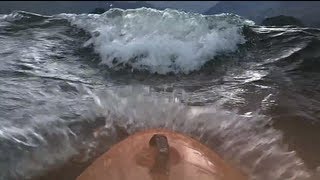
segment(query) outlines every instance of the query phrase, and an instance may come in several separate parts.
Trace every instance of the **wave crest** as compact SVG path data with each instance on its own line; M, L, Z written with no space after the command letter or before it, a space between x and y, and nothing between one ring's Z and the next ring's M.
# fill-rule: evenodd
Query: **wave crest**
M0 20L3 20L9 22L24 22L22 23L34 22L44 20L51 17L52 16L47 16L34 13L30 12L22 11L14 11L14 12L0 16Z
M165 74L170 72L177 73L188 73L192 71L199 70L207 61L212 60L217 54L224 53L233 52L237 50L237 45L246 42L241 30L244 25L252 25L253 22L232 14L224 14L209 16L193 13L188 13L170 9L162 11L148 8L126 10L116 9L112 9L101 15L87 14L76 15L74 14L59 14L70 20L72 24L91 33L92 37L85 45L93 44L96 52L101 55L102 63L115 70L121 69L129 67L136 70L145 70L154 73Z

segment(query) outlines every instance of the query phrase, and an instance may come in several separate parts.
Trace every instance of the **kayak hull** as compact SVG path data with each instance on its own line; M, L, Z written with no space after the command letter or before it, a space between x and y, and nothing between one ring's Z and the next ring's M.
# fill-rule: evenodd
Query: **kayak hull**
M156 180L178 180L176 179L191 180L197 179L206 180L246 180L247 178L243 173L232 167L227 163L213 151L198 141L183 134L163 129L152 129L140 132L139 132L132 135L115 145L108 151L91 164L76 180ZM160 161L159 159L161 151L153 146L150 145L151 140L156 134L165 137L168 145L167 160L163 166L158 165ZM155 171L156 166L156 169L163 169L160 171Z

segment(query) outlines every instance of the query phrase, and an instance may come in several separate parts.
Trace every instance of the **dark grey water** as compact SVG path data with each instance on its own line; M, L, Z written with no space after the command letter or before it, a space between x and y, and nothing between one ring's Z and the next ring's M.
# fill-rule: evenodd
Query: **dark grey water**
M86 15L62 14L48 17L25 12L19 12L0 16L0 179L74 179L93 159L123 138L139 130L154 127L163 127L186 133L206 144L250 175L251 179L264 180L297 180L318 179L320 160L320 53L320 30L307 28L281 27L264 27L254 26L251 22L234 15L204 16L169 10L159 11L148 9L126 11L110 11L102 15ZM104 134L98 136L94 132L101 128Z

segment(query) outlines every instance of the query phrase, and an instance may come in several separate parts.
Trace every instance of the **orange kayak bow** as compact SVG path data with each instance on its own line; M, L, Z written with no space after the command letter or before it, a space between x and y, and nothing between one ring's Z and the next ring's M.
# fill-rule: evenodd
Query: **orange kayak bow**
M151 129L134 134L115 145L111 149L101 156L80 175L76 180L247 180L247 177L241 172L229 165L213 151L199 142L185 135L172 131L161 129Z

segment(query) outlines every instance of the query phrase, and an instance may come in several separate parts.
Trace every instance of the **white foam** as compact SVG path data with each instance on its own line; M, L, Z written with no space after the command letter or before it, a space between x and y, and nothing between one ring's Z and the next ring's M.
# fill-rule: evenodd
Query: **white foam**
M85 14L78 15L70 14L61 14L60 16L68 18L73 24L90 32L93 37L85 45L93 44L97 53L99 53L102 59L102 63L111 68L123 68L124 63L135 69L146 70L155 73L165 74L169 72L180 73L188 73L192 71L197 70L208 61L213 59L217 54L222 53L234 52L237 48L237 45L246 42L241 33L241 27L246 24L253 24L253 22L243 19L237 15L224 14L212 16L207 16L199 14L182 12L175 10L167 9L163 11L146 8L127 10L113 9L101 15ZM112 62L116 59L116 63Z
M282 145L282 136L281 132L265 126L270 122L270 118L256 112L252 112L241 115L235 111L228 111L224 109L218 103L203 107L190 106L186 106L179 102L176 97L168 98L155 94L152 89L145 86L128 86L121 88L115 87L107 90L95 91L87 90L94 100L96 105L93 109L99 117L103 116L106 117L106 133L113 137L114 127L114 123L123 127L131 134L142 129L162 127L189 134L207 144L225 158L236 164L250 176L250 180L300 180L309 178L310 174L301 160L294 151L289 151L286 147Z

